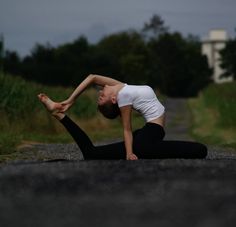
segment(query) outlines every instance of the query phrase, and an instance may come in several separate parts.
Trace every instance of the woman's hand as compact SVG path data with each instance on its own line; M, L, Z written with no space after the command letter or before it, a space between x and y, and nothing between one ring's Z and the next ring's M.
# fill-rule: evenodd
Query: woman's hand
M60 102L61 105L60 112L64 113L65 112L74 104L74 102L68 99L69 100L66 100L62 102Z
M133 153L129 154L126 155L126 160L138 160L138 157Z

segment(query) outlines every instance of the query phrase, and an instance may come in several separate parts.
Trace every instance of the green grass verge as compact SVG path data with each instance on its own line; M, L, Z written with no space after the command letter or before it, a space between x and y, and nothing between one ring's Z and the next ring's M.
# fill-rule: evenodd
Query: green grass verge
M236 88L235 90L236 84L234 81L233 83L217 84L212 84L201 93L198 98L193 99L189 99L188 103L190 107L192 114L192 135L198 140L203 142L203 143L215 145L231 147L236 149Z

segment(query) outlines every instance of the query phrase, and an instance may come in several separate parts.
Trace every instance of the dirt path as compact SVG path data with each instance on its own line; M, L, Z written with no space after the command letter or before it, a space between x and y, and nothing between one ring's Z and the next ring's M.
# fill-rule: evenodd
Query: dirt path
M189 130L191 125L191 118L186 99L173 99L169 98L165 100L166 114L166 135L165 139L168 140L192 140L192 139L189 134Z

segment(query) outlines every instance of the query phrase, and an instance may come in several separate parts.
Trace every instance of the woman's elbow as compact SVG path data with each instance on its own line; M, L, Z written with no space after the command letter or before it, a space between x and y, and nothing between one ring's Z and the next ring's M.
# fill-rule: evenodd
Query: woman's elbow
M96 75L92 74L90 74L86 77L89 79L93 82L95 81L96 77Z

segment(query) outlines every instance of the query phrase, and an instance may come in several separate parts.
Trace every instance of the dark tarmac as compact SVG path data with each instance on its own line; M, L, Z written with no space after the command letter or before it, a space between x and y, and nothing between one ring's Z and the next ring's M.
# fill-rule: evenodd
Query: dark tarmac
M69 226L98 226L104 227L133 226L137 227L144 226L196 226L207 227L236 226L236 150L209 146L209 153L206 159L202 160L169 159L163 160L148 160L126 161L122 160L112 161L83 161L81 153L74 144L67 145L53 144L40 144L30 148L27 152L33 149L34 159L25 161L19 160L0 166L0 227L22 226L26 227ZM179 138L191 139L186 133L188 123L181 124L181 129L172 122L172 130L170 118L168 139ZM170 105L177 105L178 109L185 108L184 100L176 100Z

